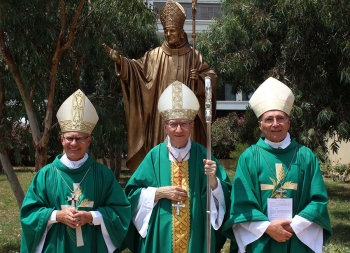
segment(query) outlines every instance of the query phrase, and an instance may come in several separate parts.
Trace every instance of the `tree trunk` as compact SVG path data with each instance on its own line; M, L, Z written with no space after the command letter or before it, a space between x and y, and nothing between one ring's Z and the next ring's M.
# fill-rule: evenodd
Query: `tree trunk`
M47 145L42 145L44 146L37 146L35 152L35 171L39 171L41 168L47 164Z
M10 159L6 151L2 152L4 153L0 153L0 160L3 166L4 171L10 184L12 190L14 194L18 204L19 208L21 208L24 197L24 193L17 176L11 164Z
M114 173L118 182L119 182L120 178L121 170L121 165L122 161L121 156L122 153L120 148L117 148L115 154L116 154L115 157L115 168Z

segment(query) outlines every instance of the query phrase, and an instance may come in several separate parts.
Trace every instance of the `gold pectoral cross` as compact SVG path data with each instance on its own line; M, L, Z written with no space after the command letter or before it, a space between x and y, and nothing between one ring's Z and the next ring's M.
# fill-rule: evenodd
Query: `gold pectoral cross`
M297 186L299 185L290 181L286 182L284 182L285 178L285 174L281 163L277 163L275 164L276 172L276 180L272 179L274 178L269 177L273 184L272 185L268 184L261 184L260 187L262 191L267 190L272 190L271 198L286 198L286 190L297 190ZM276 190L276 189L279 184L282 184L278 190Z

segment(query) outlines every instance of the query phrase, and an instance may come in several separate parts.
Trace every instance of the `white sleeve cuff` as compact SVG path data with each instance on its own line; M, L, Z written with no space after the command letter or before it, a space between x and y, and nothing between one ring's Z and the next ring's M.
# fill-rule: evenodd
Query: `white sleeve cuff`
M217 179L218 181L218 187L214 190L211 191L211 195L210 212L210 217L211 223L214 229L218 230L222 224L226 210L226 205L223 191L221 183L219 179Z
M96 226L97 225L101 225L102 221L103 223L103 218L101 213L98 211L90 211L90 212L92 215L93 219L92 224Z
M90 211L91 215L92 213L93 220L92 222L94 226L101 225L101 231L109 253L113 253L116 249L116 247L113 243L108 232L104 222L102 214L98 211Z
M265 232L270 223L269 221L260 221L256 222L247 222L236 224L233 226L233 230L239 249L239 253L244 253L247 245L255 241L261 237Z
M149 224L149 222L153 209L153 208L157 203L159 201L155 201L155 196L157 188L153 187L149 187L147 188L143 188L141 192L137 207L134 214L133 221L133 222L141 237L145 238L146 237Z
M51 215L48 221L48 226L50 224L57 223L56 216L58 211L56 210L54 210L51 214Z
M298 238L298 239L311 249L316 253L322 253L323 239L323 228L316 224L300 216L296 215L292 220L292 222L290 225Z

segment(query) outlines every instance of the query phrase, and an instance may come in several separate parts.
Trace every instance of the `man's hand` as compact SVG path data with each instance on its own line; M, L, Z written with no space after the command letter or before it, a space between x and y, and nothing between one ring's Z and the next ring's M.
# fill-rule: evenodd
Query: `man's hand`
M91 223L92 223L93 219L92 214L90 212L84 211L78 211L74 214L73 218L75 221L75 227L80 227L86 224Z
M270 237L279 242L284 242L288 240L292 237L293 233L294 232L289 232L289 230L293 231L290 226L291 220L278 220L270 223L265 232L270 235Z
M216 168L216 163L215 161L203 159L204 166L204 170L205 174L209 176L210 178L210 183L212 190L215 190L217 188L218 184L216 176L216 172L217 166Z
M63 210L58 211L56 215L56 221L64 224L72 228L80 227L88 223L91 223L93 219L92 215L90 212L82 211L77 211L73 206L72 208L68 208Z
M106 55L115 62L116 62L116 64L120 65L121 63L120 55L118 50L116 44L113 45L113 49L108 46L104 43L102 45L104 48Z
M74 216L75 212L77 212L75 208L73 207L69 208L68 208L58 211L56 215L56 221L64 224L72 228L76 228L75 224L76 224Z
M163 198L166 198L173 201L184 201L188 198L187 191L177 186L165 186L167 187L163 187L157 188L155 196L155 199L156 201Z

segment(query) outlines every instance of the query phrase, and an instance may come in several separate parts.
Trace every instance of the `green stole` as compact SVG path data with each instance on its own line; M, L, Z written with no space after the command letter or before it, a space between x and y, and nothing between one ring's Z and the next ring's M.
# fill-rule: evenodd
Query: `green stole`
M190 231L187 253L206 252L206 237L205 233L206 213L206 176L204 173L204 168L203 159L206 159L206 148L196 142L192 142L190 157L188 161L189 185L189 204L190 218L187 224ZM140 237L133 224L129 228L126 244L133 252L143 252L148 253L155 252L169 253L173 252L173 241L172 234L173 212L172 201L165 199L160 199L153 209L148 228L147 235L144 239ZM169 153L165 143L161 143L150 151L128 182L126 186L125 191L131 203L133 213L137 206L142 188L168 186L172 185L171 178L171 163L169 159ZM223 189L226 205L228 207L231 184L224 169L214 157L211 158L217 163L217 176L221 183ZM222 247L226 240L221 233L220 229L216 231L212 229L211 236L212 240L211 245L211 252L218 252Z

